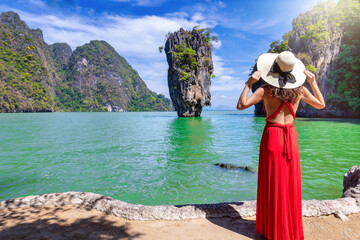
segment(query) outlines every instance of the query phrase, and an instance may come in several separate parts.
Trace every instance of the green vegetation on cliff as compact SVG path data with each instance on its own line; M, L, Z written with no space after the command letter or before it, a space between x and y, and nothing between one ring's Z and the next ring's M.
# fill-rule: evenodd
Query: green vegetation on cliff
M46 78L46 70L43 65L42 62L37 59L29 60L22 54L14 52L6 47L0 47L0 56L1 54L0 63L0 112L29 111L49 111L51 108L52 100L43 82L44 78Z
M349 38L347 42L341 46L341 50L339 56L335 59L334 66L335 70L330 73L327 82L333 87L337 90L328 97L328 103L336 107L340 107L339 105L359 114L360 110L360 40L358 39ZM357 26L357 36L359 36L360 32L360 21Z
M340 0L334 8L334 13L335 25L340 28L342 28L343 34L343 40L338 57L335 59L333 71L329 75L327 82L336 89L328 98L328 103L332 105L333 108L343 109L352 111L358 115L360 111L360 2L357 0Z
M31 31L26 31L27 26L20 22L19 30L15 30L11 25L7 23L8 18L12 18L16 20L20 20L10 12L1 14L1 18L6 20L0 22L0 106L0 112L26 112L51 111L53 101L49 87L53 82L49 79L48 72L44 64L39 58L39 50L33 45L39 42L31 40L34 36Z
M179 66L183 71L179 80L186 81L190 80L192 76L195 76L195 71L198 66L197 57L197 51L189 44L188 39L192 39L194 34L199 33L202 37L205 42L207 47L211 49L213 48L212 41L218 42L217 36L211 36L212 30L209 28L199 29L197 25L191 30L193 31L188 31L184 30L185 37L181 40L181 44L177 45L172 53L172 58L175 64ZM210 65L211 59L207 58L205 62L206 65ZM160 53L163 51L164 47L160 45L159 49ZM168 33L165 37L167 40L171 33ZM209 77L214 78L214 74Z

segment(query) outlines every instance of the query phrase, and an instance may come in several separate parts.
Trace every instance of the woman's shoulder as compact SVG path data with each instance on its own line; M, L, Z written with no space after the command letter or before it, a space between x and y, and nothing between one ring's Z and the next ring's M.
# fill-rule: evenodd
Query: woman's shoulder
M304 85L301 85L301 87L300 85L298 89L300 90L298 90L300 99L303 97L307 89Z
M258 88L262 88L264 91L264 93L266 96L270 94L270 90L269 85L265 83L266 84L263 84Z

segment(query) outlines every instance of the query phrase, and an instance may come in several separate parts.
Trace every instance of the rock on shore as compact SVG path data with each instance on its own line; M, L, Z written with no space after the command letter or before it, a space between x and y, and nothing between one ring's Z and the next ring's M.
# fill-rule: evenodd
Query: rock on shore
M343 197L349 197L356 198L359 203L360 203L360 165L356 166L354 166L344 175L343 186L344 186L343 193Z

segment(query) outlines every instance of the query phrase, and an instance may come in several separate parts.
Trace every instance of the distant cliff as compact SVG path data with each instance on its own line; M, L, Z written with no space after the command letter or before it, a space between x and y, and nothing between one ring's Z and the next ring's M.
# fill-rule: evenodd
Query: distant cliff
M164 96L157 95L149 90L146 85L135 70L129 65L127 61L116 52L114 48L104 41L91 41L89 44L76 48L69 58L65 70L67 74L65 80L58 86L56 92L61 104L64 109L73 111L81 108L89 111L145 111L158 110L160 111L169 110L169 103ZM69 101L73 94L74 88L78 97L75 107L73 102Z
M55 83L61 81L57 75L55 67L44 40L40 29L30 29L25 22L21 21L18 15L13 12L7 12L0 15L0 102L0 112L24 112L47 111L53 111L53 101L55 94L54 89Z
M284 35L282 41L277 41L271 44L269 52L280 52L288 50L294 53L297 57L303 61L307 69L314 72L320 89L324 96L326 104L326 108L321 110L315 109L302 101L297 112L297 116L308 117L360 117L360 6L360 2L356 0L341 0L336 4L331 1L319 3L311 10L301 14L292 21L293 29ZM263 114L260 103L255 108L255 115ZM256 84L252 90L255 91L259 84ZM310 86L306 84L309 90L311 90Z
M44 42L41 29L30 29L24 21L13 11L0 14L0 112L33 112L56 111L170 111L170 100L149 90L136 71L105 41L93 41L78 48L73 52L67 43L57 43L49 45Z
M180 30L173 33L168 36L165 46L165 51L169 67L168 72L168 83L171 99L179 117L197 117L201 114L203 106L210 106L211 95L210 92L211 79L214 70L213 65L211 51L211 44L210 29L201 29L199 30L195 28L191 31L185 31L182 27Z

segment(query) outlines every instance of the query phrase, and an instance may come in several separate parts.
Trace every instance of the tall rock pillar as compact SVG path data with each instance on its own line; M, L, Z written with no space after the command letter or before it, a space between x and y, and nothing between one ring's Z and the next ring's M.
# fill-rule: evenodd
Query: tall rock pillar
M199 30L195 28L191 31L185 31L182 27L180 30L169 35L165 45L165 51L169 67L168 72L168 85L171 99L179 117L199 117L201 114L203 106L211 106L211 101L210 86L214 71L211 52L211 43L210 32L207 30Z

